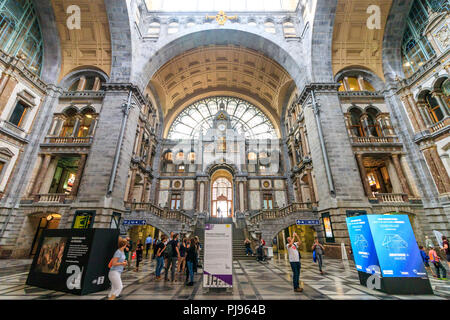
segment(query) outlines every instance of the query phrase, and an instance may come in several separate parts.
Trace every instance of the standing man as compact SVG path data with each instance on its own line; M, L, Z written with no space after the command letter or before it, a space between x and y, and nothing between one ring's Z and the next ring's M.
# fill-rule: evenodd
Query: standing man
M292 239L291 237L286 238L288 242L286 245L288 252L290 264L293 272L293 281L294 291L297 292L302 292L304 288L300 288L299 284L300 272L301 268L300 259L300 255L298 249L298 248L301 243L301 242L297 234L294 231ZM294 242L294 236L297 240L297 242Z
M173 239L168 242L167 246L172 248L169 251L169 255L167 259L167 267L165 271L165 279L167 282L168 278L168 272L170 267L172 266L171 273L171 280L172 282L176 282L175 277L175 273L177 266L177 262L180 257L180 254L177 237L178 239L178 234L173 234Z
M128 263L128 271L131 267L131 261L130 261L132 257L132 242L130 238L131 237L126 236L127 244L124 250L124 252L126 259Z
M145 241L146 249L146 258L148 258L148 253L153 243L152 237L149 234Z

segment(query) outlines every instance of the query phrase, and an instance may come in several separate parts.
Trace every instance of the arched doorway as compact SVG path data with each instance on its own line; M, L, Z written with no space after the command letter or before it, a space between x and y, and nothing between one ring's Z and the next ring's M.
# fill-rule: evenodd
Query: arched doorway
M274 253L283 254L287 254L287 250L286 245L288 237L293 237L293 232L297 233L301 241L301 244L299 248L301 252L312 252L312 246L314 242L314 238L317 237L317 231L312 226L302 225L292 225L287 227L279 232L274 239L273 245Z
M229 171L222 169L215 171L211 178L211 217L224 218L232 218L234 213L233 190L233 179L232 175Z
M31 247L29 255L34 256L36 252L42 232L47 229L57 229L59 225L61 219L61 215L56 213L36 213L38 214L33 214L28 217L32 226L32 228L36 230Z

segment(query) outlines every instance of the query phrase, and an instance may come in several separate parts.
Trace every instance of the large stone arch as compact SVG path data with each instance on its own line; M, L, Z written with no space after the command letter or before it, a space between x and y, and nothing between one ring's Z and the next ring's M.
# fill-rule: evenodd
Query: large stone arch
M401 48L403 36L406 26L406 21L414 0L405 0L403 1L393 1L387 20L385 30L383 41L382 56L383 70L386 83L394 83L396 76L404 77L404 73L402 65L402 57Z
M51 84L56 84L61 68L61 46L53 8L51 4L51 0L33 0L33 2L38 18L43 41L44 52L41 79L45 82Z
M224 26L220 26L212 24L203 24L187 29L181 30L176 34L167 36L152 44L144 44L147 48L141 50L142 55L134 62L139 64L139 68L135 68L138 72L134 73L132 80L136 84L143 90L145 89L155 73L167 62L186 51L203 46L214 45L235 45L259 51L279 64L290 74L299 88L303 88L310 78L303 54L303 48L300 43L290 44L284 41L282 37L275 35L255 33L259 30L253 30L249 27L236 24L231 24Z

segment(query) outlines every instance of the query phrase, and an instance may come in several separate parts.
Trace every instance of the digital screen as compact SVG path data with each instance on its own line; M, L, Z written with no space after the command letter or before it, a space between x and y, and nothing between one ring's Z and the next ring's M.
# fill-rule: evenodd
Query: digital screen
M375 246L383 277L426 277L427 274L419 250L411 224L407 215L367 215Z
M346 218L347 225L352 248L355 264L358 271L372 274L375 266L379 266L378 259L371 230L367 216L357 216L355 217L350 217Z

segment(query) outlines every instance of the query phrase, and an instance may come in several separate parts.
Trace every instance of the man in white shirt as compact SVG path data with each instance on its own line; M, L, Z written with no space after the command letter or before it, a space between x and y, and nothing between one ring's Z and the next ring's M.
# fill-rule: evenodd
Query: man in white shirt
M289 259L293 273L293 281L294 291L297 292L302 292L304 288L300 288L299 283L301 265L300 262L300 255L298 249L298 248L301 243L301 242L297 234L294 231L293 236L293 238L289 237L287 239L288 243L286 245L288 251ZM297 240L297 242L294 242L294 236Z

